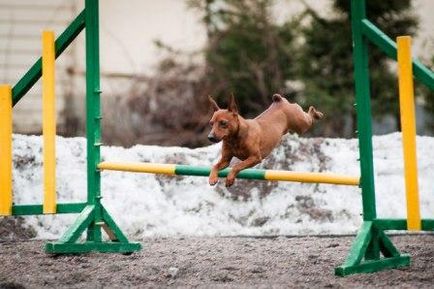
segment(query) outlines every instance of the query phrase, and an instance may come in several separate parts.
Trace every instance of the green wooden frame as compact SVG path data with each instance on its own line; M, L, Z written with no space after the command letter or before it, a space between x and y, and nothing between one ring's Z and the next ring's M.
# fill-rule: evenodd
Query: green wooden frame
M100 180L100 173L96 166L100 161L101 132L100 93L99 34L99 0L85 0L85 8L55 41L55 51L56 59L80 33L84 28L86 33L86 120L87 126L86 130L87 140L87 203L57 204L57 214L70 213L76 213L80 214L75 222L58 241L46 244L46 253L83 253L93 251L131 253L141 249L141 243L130 243L101 203ZM42 73L42 61L40 57L29 70L17 83L12 89L13 107L23 97L40 78ZM18 216L43 214L42 205L12 205L12 215ZM103 230L108 234L110 241L104 241L102 235ZM79 237L86 232L86 240L81 242Z
M86 117L87 159L87 205L80 214L75 223L69 228L58 242L46 244L46 252L51 253L81 253L93 251L104 252L112 252L131 253L141 249L141 243L131 243L128 240L113 220L102 204L100 172L97 167L101 160L100 156L101 138L101 115L100 96L101 92L100 85L99 35L99 0L85 0L85 9L84 14L86 33ZM103 228L111 239L108 241L103 241L102 234ZM79 243L79 237L86 231L86 241Z
M335 274L339 276L345 276L350 274L374 272L385 269L406 266L410 265L410 257L399 252L383 231L390 230L407 230L407 220L399 219L378 219L376 215L376 208L372 148L372 127L368 54L368 42L372 43L392 59L397 60L397 44L366 18L366 5L365 0L351 0L351 19L353 39L353 51L357 120L360 160L361 182L363 210L363 225L352 246L349 255L344 264L335 269ZM434 90L434 73L417 60L413 60L414 77L429 88ZM422 230L434 230L434 220L426 220L422 221Z

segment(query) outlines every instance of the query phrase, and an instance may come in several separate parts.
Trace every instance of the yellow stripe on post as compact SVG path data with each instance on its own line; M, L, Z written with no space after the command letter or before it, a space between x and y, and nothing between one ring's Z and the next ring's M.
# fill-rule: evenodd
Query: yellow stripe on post
M405 178L407 205L407 230L421 230L421 221L419 203L418 183L417 172L416 141L415 106L414 101L413 75L412 68L411 43L411 36L402 36L397 38L398 53L397 57L398 61L399 89L400 107L401 125L403 144Z
M265 173L265 180L283 181L287 181L307 183L323 183L341 185L347 185L356 186L360 184L359 177L355 177L349 176L330 173L323 173L301 172L294 172L290 171L278 170L267 170Z
M97 165L100 170L126 171L125 172L149 173L156 174L162 174L175 175L175 171L176 165L172 164L148 163L140 163L124 162L120 163L114 162L103 162Z
M7 85L0 85L0 215L7 216L12 214L12 201L13 197L12 192L12 97L11 86Z
M44 190L43 213L46 214L52 214L56 213L56 172L55 168L56 164L55 149L56 123L55 87L55 47L54 32L50 31L44 31L42 35L42 44L43 48L42 55L42 75L43 121L43 162Z

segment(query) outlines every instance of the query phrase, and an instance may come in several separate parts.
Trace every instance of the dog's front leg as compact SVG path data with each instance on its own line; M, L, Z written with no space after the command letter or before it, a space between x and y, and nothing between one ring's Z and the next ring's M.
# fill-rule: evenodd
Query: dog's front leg
M247 168L252 167L261 162L261 158L259 154L249 156L246 160L240 162L234 166L233 167L228 175L226 179L226 187L228 187L232 186L235 180L235 178L240 171Z
M221 159L212 167L209 178L209 184L211 185L215 185L218 181L218 171L227 167L228 167L232 158L232 155L228 153L224 153L223 151Z

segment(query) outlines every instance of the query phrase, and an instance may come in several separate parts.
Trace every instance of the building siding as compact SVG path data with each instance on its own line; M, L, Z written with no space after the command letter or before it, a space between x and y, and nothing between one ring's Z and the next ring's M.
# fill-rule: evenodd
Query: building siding
M0 0L0 83L15 85L40 56L42 47L41 34L44 29L54 30L57 37L77 14L75 1L43 0L34 1L26 0L14 1ZM41 110L42 106L41 99L41 82L40 79L14 109L14 131L21 133L38 133L42 131L41 120ZM56 91L58 128L62 129L65 122L64 112L65 108L65 98L72 80L67 71L75 62L73 46L56 61Z

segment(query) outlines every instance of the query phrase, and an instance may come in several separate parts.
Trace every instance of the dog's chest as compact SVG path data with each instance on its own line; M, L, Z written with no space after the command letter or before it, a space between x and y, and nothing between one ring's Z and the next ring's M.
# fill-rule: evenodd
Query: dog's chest
M232 153L232 155L241 160L244 160L248 158L250 154L248 150L244 144L240 143L233 143L230 145L230 149Z

